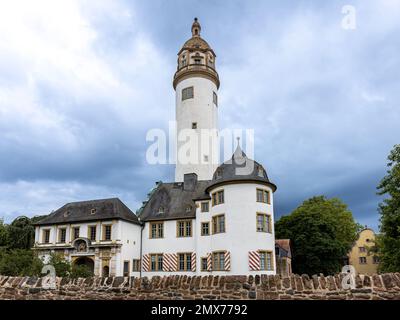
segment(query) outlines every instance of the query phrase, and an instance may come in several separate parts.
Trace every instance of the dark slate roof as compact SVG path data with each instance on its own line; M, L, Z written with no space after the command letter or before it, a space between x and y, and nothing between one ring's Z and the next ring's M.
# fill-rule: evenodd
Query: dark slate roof
M166 183L158 183L157 188L151 192L150 197L147 202L144 203L139 215L141 221L167 220L187 218L195 218L195 213L196 209L194 200L210 200L209 195L205 191L210 182L210 181L197 181L194 183L190 183L189 188L184 187L184 182ZM190 207L189 211L185 210ZM161 213L160 208L162 208Z
M138 224L140 223L136 215L118 198L94 200L68 203L63 206L44 218L33 224L36 225L46 225L70 223L91 221L119 219ZM96 213L92 214L92 209L96 209Z
M227 183L237 182L252 181L259 182L270 186L274 192L278 188L269 179L266 171L262 165L255 161L247 157L240 147L239 145L233 154L231 159L225 162L218 167L214 173L213 178L206 191L208 191L213 187ZM250 168L251 172L246 168Z

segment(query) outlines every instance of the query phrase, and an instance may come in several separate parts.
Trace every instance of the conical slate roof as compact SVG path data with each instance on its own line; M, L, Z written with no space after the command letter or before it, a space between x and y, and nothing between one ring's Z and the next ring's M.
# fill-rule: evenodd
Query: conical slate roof
M243 181L243 182L250 181L262 183L270 186L274 192L278 188L269 179L266 171L262 165L255 161L249 158L238 145L235 151L230 160L226 161L218 167L214 173L211 183L208 187L207 190L222 184Z

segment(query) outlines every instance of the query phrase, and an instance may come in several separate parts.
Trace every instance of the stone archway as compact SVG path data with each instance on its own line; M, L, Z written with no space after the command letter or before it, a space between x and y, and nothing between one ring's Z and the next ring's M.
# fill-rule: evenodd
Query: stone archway
M93 259L92 259L88 257L79 257L75 259L74 264L75 265L80 266L78 265L83 265L87 266L89 270L90 270L93 275L94 273L94 263Z

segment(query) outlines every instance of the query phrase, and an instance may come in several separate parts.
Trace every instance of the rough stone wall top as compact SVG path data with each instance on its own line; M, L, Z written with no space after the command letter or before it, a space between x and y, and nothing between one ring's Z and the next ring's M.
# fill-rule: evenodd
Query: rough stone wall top
M14 277L0 276L0 299L35 300L79 300L106 300L151 299L155 300L172 299L203 299L207 300L230 299L242 299L308 300L400 300L400 273L390 273L379 275L367 276L359 275L355 277L355 289L343 289L341 283L344 274L332 276L321 276L293 275L289 277L283 277L270 275L254 276L172 276L145 278L125 277L76 279L56 278L56 285L54 289L45 289L43 285L43 278L29 277Z

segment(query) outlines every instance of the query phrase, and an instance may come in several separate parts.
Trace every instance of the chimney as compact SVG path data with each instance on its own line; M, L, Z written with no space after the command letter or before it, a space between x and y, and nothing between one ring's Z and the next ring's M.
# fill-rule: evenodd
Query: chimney
M188 174L184 174L184 184L183 189L187 191L194 191L195 188L197 183L197 178L198 178L196 173L190 173Z

